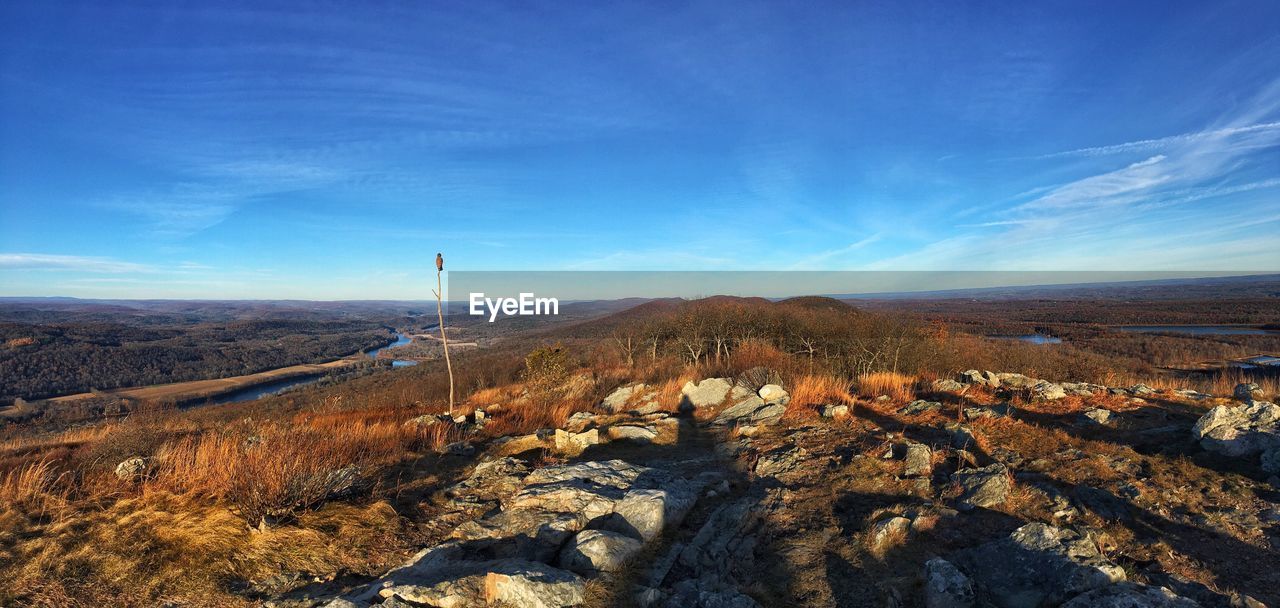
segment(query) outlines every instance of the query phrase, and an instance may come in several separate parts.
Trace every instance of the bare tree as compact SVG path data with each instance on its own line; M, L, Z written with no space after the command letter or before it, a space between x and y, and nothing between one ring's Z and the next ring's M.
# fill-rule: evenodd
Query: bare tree
M437 298L439 326L449 380L449 415L453 416L455 398L454 381L443 314L442 295L442 286L441 277L444 263L443 258L441 253L437 253L436 263L437 271L437 289L433 292Z
M634 367L634 362L635 354L640 345L636 339L633 331L619 329L612 333L611 337L625 357L628 367Z

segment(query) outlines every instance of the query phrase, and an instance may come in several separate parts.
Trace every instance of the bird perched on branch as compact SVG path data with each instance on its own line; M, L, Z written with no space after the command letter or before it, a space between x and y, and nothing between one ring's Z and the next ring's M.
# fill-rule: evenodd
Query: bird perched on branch
M442 271L444 263L443 258L441 253L437 253L436 262L436 266L438 271Z

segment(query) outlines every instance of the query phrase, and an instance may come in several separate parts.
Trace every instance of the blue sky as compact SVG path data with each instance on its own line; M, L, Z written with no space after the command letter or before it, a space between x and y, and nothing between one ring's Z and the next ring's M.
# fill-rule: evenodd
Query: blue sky
M309 3L306 10L264 3L10 2L0 3L0 295L70 295L86 297L428 298L431 258L443 250L452 269L1085 270L1273 271L1280 269L1280 4L1273 2L918 3L914 2L551 2Z

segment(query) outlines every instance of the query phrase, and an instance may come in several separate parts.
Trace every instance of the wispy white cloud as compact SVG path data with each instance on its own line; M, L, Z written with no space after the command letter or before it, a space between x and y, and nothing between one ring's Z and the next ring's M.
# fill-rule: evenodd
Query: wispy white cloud
M707 255L686 251L679 251L666 248L641 251L619 251L598 257L571 263L565 266L565 270L692 270L725 269L739 266L743 260L720 256Z
M876 233L843 247L832 249L801 259L792 265L788 270L803 270L820 269L824 263L865 248L883 239L883 234Z
M1168 182L1174 178L1167 169L1168 165L1162 164L1168 157L1160 155L1135 163L1123 168L1098 175L1087 177L1055 188L1033 200L1015 207L1015 211L1049 210L1090 205L1097 205L1115 201L1119 196L1149 189Z
M129 214L142 220L145 234L165 239L181 238L201 231L221 223L237 209L242 200L240 193L217 187L188 183L181 183L162 190L115 196L95 203L98 208Z
M1264 135L1280 129L1280 121L1242 126L1236 126L1141 140L1116 144L1076 149L1042 155L1035 158L1047 159L1076 156L1099 156L1119 153L1152 151L1171 146L1191 143L1202 140L1232 138L1237 136L1256 135ZM1250 139L1243 139L1240 143L1247 146L1252 143Z
M0 253L0 270L74 271L96 273L121 273L146 272L154 270L149 266L107 258L52 254L24 253Z
M1108 268L1137 270L1168 269L1276 270L1280 263L1274 252L1280 249L1280 235L1265 229L1280 212L1280 199L1268 192L1280 186L1280 180L1265 165L1275 162L1275 148L1280 146L1280 85L1273 84L1203 131L1050 155L1036 162L1060 160L1068 156L1081 157L1062 167L1036 167L1050 176L1079 169L1082 162L1094 166L1090 173L1043 187L1023 188L1023 194L982 211L990 220L963 224L956 228L981 230L947 235L929 240L910 251L882 258L870 266L882 269L979 269L1024 270ZM1159 152L1141 160L1118 166L1112 155L1137 152Z

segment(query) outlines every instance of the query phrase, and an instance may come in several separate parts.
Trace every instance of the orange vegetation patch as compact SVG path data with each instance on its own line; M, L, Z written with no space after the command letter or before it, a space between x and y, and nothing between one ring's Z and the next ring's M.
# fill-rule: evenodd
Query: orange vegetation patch
M809 374L800 377L793 382L790 393L791 398L787 410L787 415L791 417L813 417L817 412L816 407L828 404L851 404L854 400L849 391L850 382L843 378L831 375L822 375Z
M791 366L793 359L786 353L780 350L771 344L757 339L749 339L744 341L731 353L730 362L734 368L744 370L759 367L763 367L776 370L785 369Z
M915 376L893 372L873 372L859 375L856 381L857 393L863 396L873 398L882 395L888 395L896 401L907 401L914 398L914 392L913 387L917 380Z

